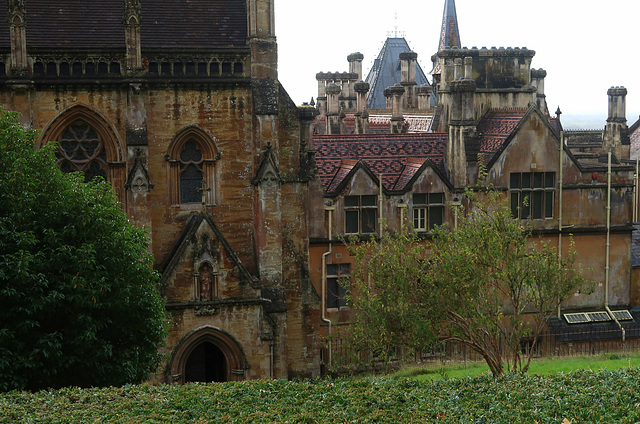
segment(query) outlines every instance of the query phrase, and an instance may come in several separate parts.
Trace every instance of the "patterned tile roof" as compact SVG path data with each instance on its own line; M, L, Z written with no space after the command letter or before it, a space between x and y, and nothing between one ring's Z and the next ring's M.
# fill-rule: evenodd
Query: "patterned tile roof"
M377 177L381 174L384 188L388 190L402 190L428 158L437 169L444 174L444 156L446 141L446 134L429 133L429 134L380 134L321 136L314 136L313 144L316 150L316 159L319 174L325 192L332 192L339 188L359 162L364 165Z
M527 112L527 109L516 108L512 109L490 109L480 121L477 127L479 135L479 152L483 155L483 159L486 165L502 147Z

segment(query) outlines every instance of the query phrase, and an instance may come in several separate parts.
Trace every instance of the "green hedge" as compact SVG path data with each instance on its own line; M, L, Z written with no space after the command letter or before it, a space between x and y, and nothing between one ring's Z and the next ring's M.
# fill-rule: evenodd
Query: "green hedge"
M478 423L560 423L565 419L575 423L631 423L640 421L640 368L622 371L579 371L554 376L510 375L495 379L488 376L433 382L420 382L408 379L396 380L373 378L301 381L261 380L237 383L160 386L141 385L118 388L84 389L71 388L33 393L15 391L0 395L0 421L34 423L82 422L151 423L169 422L174 423L220 422L241 423L323 423L327 422L392 423L455 422Z

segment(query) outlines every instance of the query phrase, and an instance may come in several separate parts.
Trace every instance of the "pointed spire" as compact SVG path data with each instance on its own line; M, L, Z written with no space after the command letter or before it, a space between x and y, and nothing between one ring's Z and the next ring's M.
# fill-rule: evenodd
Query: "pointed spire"
M441 32L438 50L441 50L448 47L454 47L461 48L460 38L455 5L455 0L445 0L445 2Z
M438 47L438 51L448 48L456 47L461 48L459 32L455 4L455 0L445 0L441 33ZM431 75L441 75L441 66L436 53L432 58L434 62L434 66L431 72Z

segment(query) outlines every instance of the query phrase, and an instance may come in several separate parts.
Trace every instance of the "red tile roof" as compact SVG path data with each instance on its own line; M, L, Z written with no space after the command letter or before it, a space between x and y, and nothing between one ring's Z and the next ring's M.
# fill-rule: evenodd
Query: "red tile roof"
M388 190L402 190L420 167L427 159L431 160L436 168L444 172L444 156L446 140L446 134L428 133L430 134L378 134L356 135L314 136L313 144L316 150L316 159L319 174L325 191L332 192L339 188L359 161L377 177L381 174L384 188Z
M527 109L521 108L516 108L512 109L493 109L488 111L478 124L477 129L479 136L479 151L483 156L485 164L489 162L493 157L501 148L515 129L527 112Z

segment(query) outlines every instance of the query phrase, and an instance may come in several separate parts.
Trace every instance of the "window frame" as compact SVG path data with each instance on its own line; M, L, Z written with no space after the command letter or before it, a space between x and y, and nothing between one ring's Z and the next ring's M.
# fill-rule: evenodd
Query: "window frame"
M350 278L350 263L338 263L334 264L326 264L326 309L340 309L349 308L346 297L349 295L349 287L345 287L344 282ZM331 272L332 266L336 271Z
M182 176L184 171L195 166L197 171L202 173L203 188L206 192L204 199L206 206L216 206L217 191L217 162L220 156L213 139L197 126L189 126L178 133L171 142L165 158L169 163L169 194L172 207L186 207L191 208L195 205L202 204L202 195L196 197L201 200L183 201L182 184ZM189 143L195 143L197 151L203 156L198 161L182 160L181 155Z
M509 196L512 215L515 219L526 220L549 220L554 218L556 183L556 172L535 171L533 172L511 172L509 179Z
M344 228L345 234L376 234L378 231L378 195L347 195L343 197L344 207ZM364 219L368 222L373 218L373 223L366 223ZM358 231L352 231L356 229Z
M445 206L445 192L436 192L434 193L412 193L412 222L414 231L419 232L429 232L437 225L442 225L444 222ZM439 221L435 217L435 210L439 211Z

